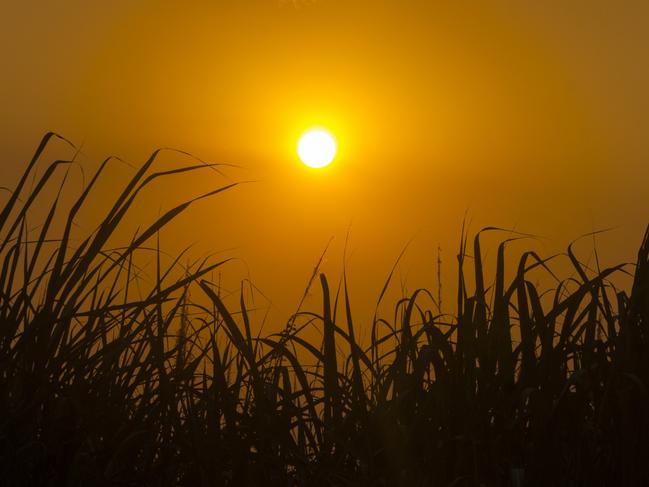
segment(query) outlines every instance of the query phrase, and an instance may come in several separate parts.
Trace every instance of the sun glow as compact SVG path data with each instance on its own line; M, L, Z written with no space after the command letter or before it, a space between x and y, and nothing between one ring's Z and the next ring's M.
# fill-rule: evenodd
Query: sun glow
M304 164L313 168L321 168L330 164L335 157L337 148L335 139L329 132L323 129L313 129L304 133L300 138L297 146L297 150L299 157Z

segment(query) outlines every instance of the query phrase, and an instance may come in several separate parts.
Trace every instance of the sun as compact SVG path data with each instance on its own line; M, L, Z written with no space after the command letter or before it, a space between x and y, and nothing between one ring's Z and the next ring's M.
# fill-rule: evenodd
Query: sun
M321 168L330 164L333 160L336 154L337 149L336 142L333 136L326 130L318 128L306 131L300 138L297 146L297 150L299 157L304 164L313 168Z

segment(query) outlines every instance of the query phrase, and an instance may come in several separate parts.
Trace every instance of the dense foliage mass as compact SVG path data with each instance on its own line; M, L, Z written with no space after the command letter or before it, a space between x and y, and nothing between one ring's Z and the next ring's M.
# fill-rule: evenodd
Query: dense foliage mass
M59 485L369 485L437 486L522 485L649 485L649 239L641 243L637 264L626 268L635 277L630 291L615 290L609 279L625 266L594 271L581 264L570 247L567 253L577 275L543 294L529 278L531 272L550 272L549 263L532 252L523 253L510 280L505 279L505 241L498 248L493 281L487 286L478 232L468 261L467 240L463 235L459 253L457 302L454 316L438 314L430 292L421 289L397 302L392 319L375 318L368 347L359 345L345 279L334 294L321 274L322 312L301 312L290 318L283 333L255 337L244 298L236 308L222 298L219 286L206 280L222 262L179 266L181 256L165 268L156 250L144 246L192 202L180 205L145 227L123 248L106 247L141 190L159 178L201 169L203 164L155 174L155 153L133 177L94 231L72 247L69 241L75 218L103 173L104 163L69 210L63 225L53 225L59 202L55 196L35 237L26 222L30 209L43 204L44 190L67 162L52 162L28 191L27 183L53 134L47 134L0 214L0 484L12 486ZM152 251L157 263L152 285L139 277L134 255ZM304 339L306 327L320 329L320 343Z

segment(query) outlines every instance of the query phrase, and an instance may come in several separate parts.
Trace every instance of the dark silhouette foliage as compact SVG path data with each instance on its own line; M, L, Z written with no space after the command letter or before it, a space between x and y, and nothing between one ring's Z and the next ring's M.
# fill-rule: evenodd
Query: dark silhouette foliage
M106 247L143 187L202 168L203 164L155 173L156 152L135 174L95 230L71 249L70 237L74 221L108 162L103 163L71 208L60 229L53 224L60 200L55 197L35 239L25 219L67 161L52 162L29 191L26 183L53 134L47 134L0 214L0 484L10 486L206 485L567 486L649 485L649 232L641 244L636 265L591 270L581 263L570 246L566 254L577 275L544 293L530 279L531 272L550 272L550 263L533 252L523 253L510 280L505 273L507 239L498 246L493 284L486 281L480 238L487 228L473 237L472 268L468 272L467 237L462 235L458 258L457 308L453 316L436 314L433 294L422 288L397 302L393 319L374 318L368 347L357 340L346 278L334 294L324 275L320 275L323 303L322 312L297 312L281 333L255 337L243 293L236 309L223 298L220 287L207 279L223 262L200 261L182 268L179 255L168 268L161 264L159 249L145 246L196 199L174 208L144 228L123 248ZM142 252L156 255L156 276L147 288L135 262ZM614 288L609 279L628 267L634 278L630 292ZM307 326L321 330L321 344L304 339ZM222 186L203 198L230 188Z

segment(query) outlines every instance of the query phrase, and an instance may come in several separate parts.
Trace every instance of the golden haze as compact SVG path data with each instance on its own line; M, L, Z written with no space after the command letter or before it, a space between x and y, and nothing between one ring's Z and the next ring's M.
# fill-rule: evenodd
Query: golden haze
M164 242L172 249L196 241L196 253L219 251L245 261L233 274L249 273L282 315L293 311L318 256L333 235L325 270L339 274L346 237L349 230L348 266L355 302L373 302L399 250L413 238L399 275L410 287L434 287L436 250L440 243L445 261L444 278L451 280L460 225L467 210L474 228L497 225L546 235L544 253L563 249L569 240L597 228L620 227L600 240L602 259L631 259L649 215L649 200L643 196L648 178L649 70L647 63L649 3L643 2L511 2L346 1L284 2L271 0L236 2L114 2L102 5L74 0L35 8L18 2L4 7L0 30L2 68L0 137L3 153L2 182L14 181L42 133L52 129L83 145L82 162L90 167L113 152L138 165L155 147L170 146L187 150L206 160L243 166L227 171L232 180L257 181L194 208ZM328 127L345 148L330 168L316 174L301 165L295 153L295 141L304 130L314 125ZM216 175L187 178L185 187L172 186L150 194L134 221L224 181ZM179 160L166 154L162 166ZM110 173L118 181L126 167Z

